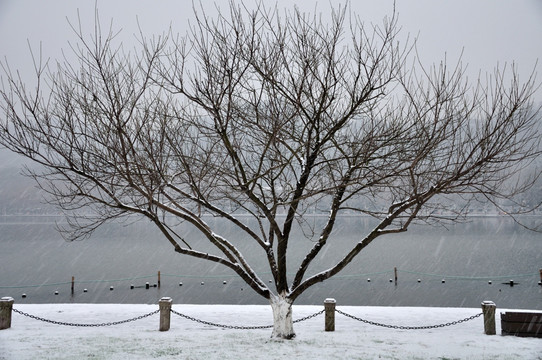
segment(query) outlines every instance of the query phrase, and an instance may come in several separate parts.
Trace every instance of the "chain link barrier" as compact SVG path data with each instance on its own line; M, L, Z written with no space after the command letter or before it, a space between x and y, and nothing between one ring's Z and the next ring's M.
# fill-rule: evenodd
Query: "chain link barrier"
M144 315L139 316L134 318L113 322L106 323L86 324L73 323L57 321L43 318L23 312L16 309L12 307L12 311L13 311L27 317L37 320L58 325L78 327L101 327L118 325L142 319L156 314L160 311L159 309Z
M379 323L363 319L344 312L337 309L335 311L340 314L358 321L371 325L377 326L394 329L409 330L433 329L456 325L465 322L475 319L483 315L483 313L476 314L467 318L447 323L435 325L423 326L405 326L391 325Z
M335 309L336 312L344 316L364 323L370 325L378 326L392 329L409 330L436 329L455 325L475 319L483 315L483 312L457 321L435 325L423 326L408 326L392 325L380 323L363 319L344 312L338 309ZM159 309L146 314L129 319L114 322L89 324L83 323L76 323L64 322L47 319L23 312L14 308L13 311L21 315L37 320L57 325L80 327L98 327L113 326L135 321L143 319L159 313ZM195 318L181 313L171 309L172 313L178 316L194 322L210 326L228 329L247 330L268 329L273 327L273 325L253 326L246 326L228 325L211 322ZM326 310L322 310L302 318L294 320L293 323L297 323L311 319L323 314Z
M273 325L253 326L245 326L227 325L206 321L189 316L178 312L172 309L171 312L179 316L194 322L200 323L205 325L223 328L228 329L247 330L266 329L273 328ZM313 314L293 321L293 323L297 323L311 319L323 314L325 311L324 309Z

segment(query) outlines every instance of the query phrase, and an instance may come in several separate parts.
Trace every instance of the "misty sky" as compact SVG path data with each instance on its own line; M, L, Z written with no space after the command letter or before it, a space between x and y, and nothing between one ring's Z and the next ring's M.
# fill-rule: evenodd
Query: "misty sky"
M399 0L396 4L403 35L418 36L418 47L423 63L438 62L447 53L448 59L454 61L464 48L463 58L473 72L479 69L489 71L498 63L517 61L522 72L529 73L537 59L542 59L542 0L440 0ZM31 66L27 40L37 50L41 41L45 55L55 58L59 57L61 48L68 49L67 42L75 39L65 18L77 23L77 10L88 33L92 32L95 0L0 0L0 58L7 57L11 64L18 67ZM170 26L176 31L184 32L187 27L187 21L192 15L192 1L166 0L120 0L110 1L98 0L97 3L102 23L106 24L113 18L114 27L123 29L122 36L131 40L137 29L138 19L145 35L160 34ZM394 2L390 0L351 0L352 9L366 21L380 23L383 16L391 13ZM328 13L329 1L292 1L278 0L278 7L287 7L296 2L302 10L313 11L316 4L321 11ZM214 14L214 4L218 3L223 8L227 8L227 1L201 1L207 10ZM255 0L244 1L250 6Z
M478 76L479 70L490 73L495 66L513 62L517 63L522 77L528 77L538 59L542 63L542 0L440 0L398 0L396 5L403 36L417 37L417 48L423 65L439 62L446 55L449 63L455 62L463 50L463 62L469 64L469 74L473 77ZM101 23L107 25L112 19L114 29L122 29L121 37L129 45L134 43L134 33L138 32L138 22L146 36L163 33L171 26L174 31L185 33L188 21L192 16L192 1L170 0L151 0L143 1L131 0L99 1L89 0L0 0L0 59L7 59L12 69L20 69L23 78L31 79L32 65L29 49L29 44L38 55L41 42L44 57L54 59L61 58L61 49L69 50L68 41L74 42L75 38L67 20L77 25L79 12L84 32L92 33L95 6L97 2ZM391 14L393 7L393 0L352 0L351 8L367 23L381 23L383 16ZM317 10L329 14L329 1L292 1L278 0L278 7L291 7L295 2L304 11L313 11L317 4ZM223 9L227 8L227 1L205 1L200 1L210 14L216 14L215 3L219 4ZM538 64L538 82L542 81L542 64ZM537 92L537 101L542 101L542 89ZM246 5L253 6L256 0L247 0Z

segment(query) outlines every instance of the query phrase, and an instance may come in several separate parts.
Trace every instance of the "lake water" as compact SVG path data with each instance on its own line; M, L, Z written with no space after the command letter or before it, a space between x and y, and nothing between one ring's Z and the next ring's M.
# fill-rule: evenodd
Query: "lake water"
M64 241L54 228L55 217L26 217L0 216L0 296L13 296L17 303L155 303L163 296L172 297L175 303L205 304L266 304L266 300L258 296L229 270L221 266L177 254L166 240L145 220L127 224L111 224L100 229L88 240L68 243ZM325 298L334 297L340 305L477 307L485 300L492 300L501 308L542 309L542 288L538 271L542 266L542 236L524 229L506 217L472 217L468 223L450 225L447 229L417 226L404 233L379 238L364 250L353 263L335 277L310 289L297 300L296 304L322 304ZM318 264L310 269L311 274L323 270L336 261L353 239L366 232L374 224L370 218L340 218L335 236L337 245L324 253ZM261 250L251 248L249 240L237 233L234 228L215 219L209 218L221 234L232 239L266 282L272 277L261 258ZM288 265L293 270L313 243L299 232L289 247L294 255ZM180 226L186 238L196 243L202 241L200 234ZM394 267L398 268L398 282L389 282L394 276ZM541 217L525 218L528 223L540 222ZM75 279L74 295L70 294L72 275ZM158 270L161 274L161 286L156 288ZM316 224L324 220L316 217L309 220ZM150 283L150 289L145 288L146 281ZM514 279L514 287L507 284Z

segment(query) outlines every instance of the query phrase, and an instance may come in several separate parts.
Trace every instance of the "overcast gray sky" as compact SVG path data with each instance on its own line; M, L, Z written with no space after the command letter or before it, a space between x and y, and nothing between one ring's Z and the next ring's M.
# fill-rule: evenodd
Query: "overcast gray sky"
M474 69L491 70L496 63L517 61L521 70L526 72L531 69L537 59L542 59L542 0L398 0L396 4L404 34L408 33L418 37L418 46L424 62L430 63L438 61L447 52L452 60L464 49L464 59ZM60 48L67 48L67 41L75 39L66 21L66 17L76 22L78 9L90 33L94 12L95 0L0 0L0 56L15 64L28 65L23 59L28 58L27 39L34 48L42 43L47 55L58 57ZM123 29L123 36L130 37L137 29L137 18L146 34L160 33L172 25L175 30L185 31L187 21L192 15L192 1L174 0L113 0L96 0L102 21L113 19L115 26ZM380 22L383 16L390 14L393 6L393 0L352 0L351 5L354 11L369 22ZM319 10L328 11L330 2L313 0L297 1L278 0L279 7L291 7L294 3L304 10L312 11L317 3ZM215 3L227 7L227 1L203 1L202 5L212 10ZM256 0L247 0L246 4L253 4Z
M542 0L398 0L396 5L403 34L418 37L418 47L422 62L427 65L441 60L446 53L449 61L455 61L464 48L463 60L469 64L470 72L491 71L496 64L516 62L522 74L528 75L538 58L542 62ZM123 28L122 36L129 40L136 31L138 19L146 35L163 33L171 25L175 31L185 32L188 19L192 16L192 1L174 0L107 0L0 0L0 58L6 57L12 66L26 70L30 65L28 42L36 50L41 42L46 57L59 58L61 48L67 49L67 42L75 40L66 19L76 22L78 9L86 29L91 32L96 2L103 23L113 19L115 28ZM393 0L352 0L351 5L353 10L368 22L380 23L384 15L392 13ZM297 1L277 0L279 7L291 7L294 3L304 10L312 11L317 3L317 10L328 11L330 2L313 0ZM208 1L202 0L202 4L212 12L216 3L225 8L228 1ZM256 0L247 0L246 4L252 5Z
M418 48L422 63L428 65L440 61L446 53L449 62L455 62L463 49L463 61L469 64L469 70L475 77L479 70L491 72L495 65L514 62L518 64L521 75L528 77L537 60L542 61L542 0L398 0L396 5L403 34L418 38ZM68 41L74 41L74 36L68 24L67 18L76 23L78 10L87 34L91 33L95 6L97 4L102 23L108 23L112 18L115 28L123 28L122 37L129 41L137 31L138 20L146 35L159 34L167 30L170 24L175 31L184 32L187 27L187 22L192 16L192 1L174 0L96 0L0 0L0 59L7 58L12 68L19 68L25 76L32 71L28 43L36 50L42 44L44 56L55 59L61 56L61 48L68 49ZM351 0L351 8L366 22L381 23L383 17L390 14L393 8L393 0ZM313 11L317 3L317 11L329 12L329 1L317 1L313 0L297 1L277 0L278 7L291 7L295 2L303 11ZM203 6L213 14L216 3L227 8L227 1L202 1ZM252 6L256 0L245 0L246 5ZM542 81L542 63L538 67L541 74L537 80ZM542 89L537 96L537 101L542 101Z
M542 0L398 0L396 5L399 13L399 21L403 28L403 33L418 36L418 47L424 63L438 62L447 52L449 59L454 60L464 47L464 59L472 70L479 69L489 71L498 63L517 61L522 72L528 72L539 58L542 62ZM89 33L91 28L95 4L95 0L0 0L0 57L7 57L11 64L25 66L29 64L27 39L35 49L42 43L45 53L52 57L58 57L61 48L67 48L67 41L75 40L65 18L76 21L78 9ZM115 26L123 29L123 36L130 37L137 29L137 18L146 34L157 34L167 30L170 23L175 30L185 31L187 21L192 15L192 1L174 0L106 0L96 0L102 22L113 19ZM354 11L369 22L381 22L382 17L392 12L393 0L354 0L350 2ZM279 7L291 6L295 3L304 10L312 11L317 3L319 10L325 11L329 9L328 1L292 1L278 0ZM215 3L227 7L227 0L203 1L204 6L212 10ZM256 0L247 0L247 4L253 4Z

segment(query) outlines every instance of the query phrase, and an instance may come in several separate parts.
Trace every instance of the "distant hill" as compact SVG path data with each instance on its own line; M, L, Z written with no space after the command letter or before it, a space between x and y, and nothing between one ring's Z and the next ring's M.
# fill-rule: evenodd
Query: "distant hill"
M44 203L43 195L33 179L22 175L20 167L10 166L9 167L1 166L0 169L0 215L13 214L42 214L55 212L53 207Z
M17 215L26 214L30 215L45 214L57 214L59 210L51 205L45 203L43 193L37 186L34 180L28 177L22 175L22 170L25 163L29 164L28 160L12 154L4 149L0 149L0 215ZM542 177L537 179L535 186L518 198L518 203L527 208L531 208L542 202ZM534 172L542 168L542 158L534 162L531 166ZM518 204L501 204L510 208L506 211L520 211ZM538 208L537 213L542 213L542 208ZM462 199L457 198L459 205Z

